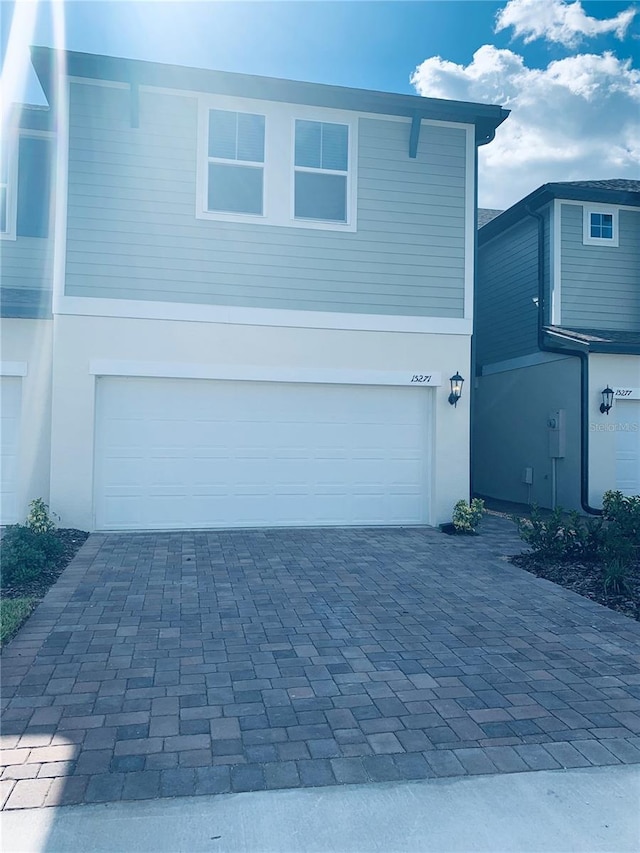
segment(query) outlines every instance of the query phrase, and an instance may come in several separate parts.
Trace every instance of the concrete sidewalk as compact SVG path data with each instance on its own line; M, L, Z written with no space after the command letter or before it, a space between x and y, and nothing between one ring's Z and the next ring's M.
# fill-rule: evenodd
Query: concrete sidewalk
M563 771L545 771L508 775L248 793L5 812L2 818L2 848L9 853L93 853L99 851L135 853L198 853L335 853L371 853L473 851L547 853L606 851L621 853L640 850L640 767L611 767Z

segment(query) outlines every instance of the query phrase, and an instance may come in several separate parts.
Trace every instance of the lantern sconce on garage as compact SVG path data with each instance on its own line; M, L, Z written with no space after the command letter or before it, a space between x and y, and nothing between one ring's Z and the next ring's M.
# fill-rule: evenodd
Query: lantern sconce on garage
M602 398L602 402L600 406L600 413L608 415L613 405L614 392L608 385L601 393Z
M457 403L461 397L464 380L462 376L457 371L450 379L451 392L448 398L449 403L455 407L457 406Z

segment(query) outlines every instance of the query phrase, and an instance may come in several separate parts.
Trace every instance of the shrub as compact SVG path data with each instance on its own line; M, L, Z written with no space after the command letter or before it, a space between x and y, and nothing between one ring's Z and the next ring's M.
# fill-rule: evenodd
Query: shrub
M585 520L576 512L566 513L560 507L544 517L534 505L530 518L513 517L521 537L531 548L535 556L559 561L570 560L599 561L605 564L605 574L609 571L612 579L606 582L611 589L620 584L613 579L618 570L606 568L619 565L627 567L640 556L640 496L626 497L620 492L607 491L603 499L603 513L601 518Z
M37 603L37 598L31 597L23 597L19 598L5 598L0 601L0 647L10 640L35 607Z
M603 568L603 584L605 593L611 592L615 594L621 594L627 591L628 586L627 581L627 576L628 568L623 559L619 558L609 559Z
M29 505L30 509L26 521L26 526L37 533L51 533L55 530L56 526L49 511L49 508L42 498L38 498L31 501Z
M0 550L0 569L3 586L14 586L28 583L36 579L50 560L54 560L59 557L62 551L62 545L52 532L39 533L25 525L13 525L6 528L2 540L2 546Z
M484 513L484 503L482 499L474 498L469 505L463 498L455 504L452 521L456 531L460 532L473 533L480 522Z
M605 524L605 534L601 550L609 560L620 560L626 564L631 563L640 553L640 496L627 497L618 491L606 491L603 498L603 517Z
M599 530L594 526L590 534L577 512L566 514L561 507L556 508L551 514L546 517L541 514L538 507L534 506L531 512L530 518L513 517L521 537L531 548L535 555L549 559L564 560L574 559L581 556L585 551L585 547L589 539L600 535Z

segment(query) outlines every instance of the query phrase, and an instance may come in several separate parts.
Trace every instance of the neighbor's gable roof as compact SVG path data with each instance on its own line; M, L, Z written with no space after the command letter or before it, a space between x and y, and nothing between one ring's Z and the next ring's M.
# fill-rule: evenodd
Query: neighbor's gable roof
M44 47L32 47L31 52L33 66L50 104L55 91L56 69L65 68L68 76L138 85L145 85L290 103L304 104L370 113L405 116L475 124L478 141L489 141L494 131L509 116L509 111L497 105L481 104L367 90L217 71L69 51L59 51Z
M564 182L549 183L545 184L482 226L479 231L478 239L481 244L493 238L528 215L529 211L537 210L555 199L562 199L595 203L614 204L636 207L640 207L640 180L610 179L606 180Z
M477 215L477 227L481 228L505 211L498 209L478 208Z

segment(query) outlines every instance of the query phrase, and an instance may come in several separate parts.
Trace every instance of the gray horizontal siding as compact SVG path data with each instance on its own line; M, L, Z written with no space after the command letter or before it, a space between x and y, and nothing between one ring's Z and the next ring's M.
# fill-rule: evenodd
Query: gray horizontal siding
M476 322L475 341L478 365L481 366L537 352L537 334L538 312L532 300L538 296L537 268L538 248L537 222L531 218L527 218L490 242L479 247L478 257Z
M619 247L583 245L583 208L579 205L562 204L561 209L561 279L562 325L575 328L592 328L633 331L640 328L640 212L619 210Z
M128 91L72 84L66 289L68 295L279 308L452 317L463 317L464 283L465 131L461 128L424 126L416 160L408 158L409 123L370 119L360 120L358 163L358 233L211 221L195 219L197 105L195 99L148 92L140 92L140 127L131 129Z
M1 292L0 297L3 303L3 316L14 316L9 306L15 304L20 305L20 316L41 316L44 305L49 305L52 286L53 240L44 238L19 236L14 240L3 240L0 244ZM32 314L29 314L29 305L37 305ZM20 296L20 291L24 291L24 300Z

